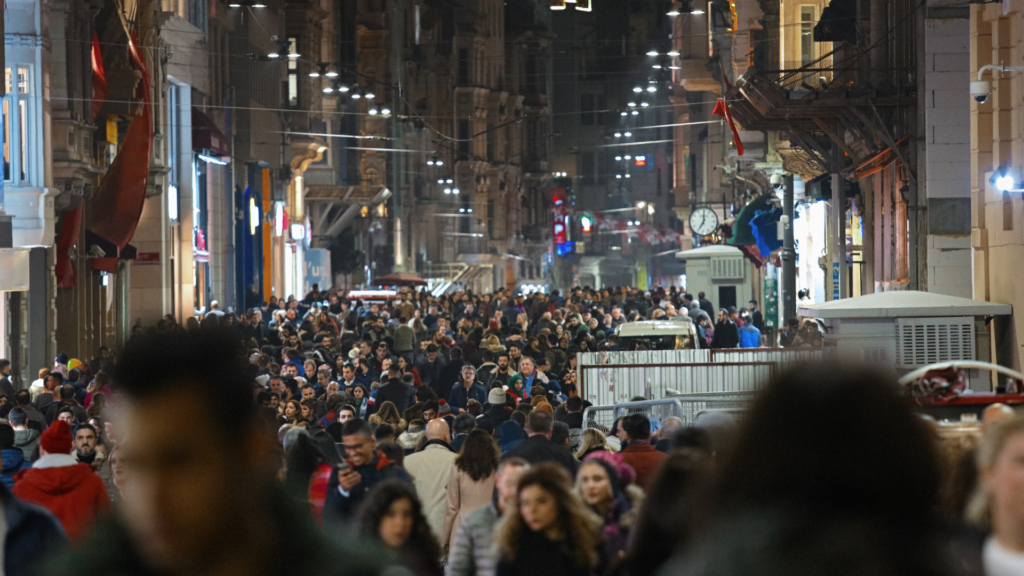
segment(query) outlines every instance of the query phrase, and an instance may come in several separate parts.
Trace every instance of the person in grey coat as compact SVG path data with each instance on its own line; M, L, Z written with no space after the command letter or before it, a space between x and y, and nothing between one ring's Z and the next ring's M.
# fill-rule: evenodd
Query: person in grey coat
M515 505L517 486L520 478L530 465L525 459L511 457L501 461L495 476L495 495L490 505L475 510L466 515L460 525L449 551L446 576L494 576L498 559L491 547L494 528L506 508Z

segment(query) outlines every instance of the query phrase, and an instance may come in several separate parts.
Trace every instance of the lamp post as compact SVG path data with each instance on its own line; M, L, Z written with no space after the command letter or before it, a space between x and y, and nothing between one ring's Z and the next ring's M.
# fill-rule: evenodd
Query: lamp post
M788 319L796 317L796 261L795 242L793 226L794 218L794 184L792 174L785 174L783 178L784 193L783 200L783 209L784 229L783 246L781 254L782 266L782 316L779 320L779 325L783 327Z

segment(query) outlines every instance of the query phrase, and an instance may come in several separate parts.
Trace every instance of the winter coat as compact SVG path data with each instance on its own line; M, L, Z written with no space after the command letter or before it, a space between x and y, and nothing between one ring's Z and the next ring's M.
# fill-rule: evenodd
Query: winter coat
M15 483L14 479L14 475L31 467L31 463L26 458L22 450L18 448L8 448L0 451L0 460L2 460L2 470L0 470L0 481L8 488L13 488Z
M524 429L516 422L511 420L507 420L498 427L498 431L503 455L519 446L525 441L526 437Z
M411 484L411 480L406 470L396 464L381 452L377 451L372 462L359 466L355 466L348 462L354 471L361 475L361 481L354 486L348 494L342 493L338 480L337 467L332 471L328 485L323 514L324 522L344 520L353 517L368 493L376 486L385 480L394 479Z
M441 543L446 550L450 550L454 545L458 527L460 526L466 515L475 510L489 505L494 493L495 483L495 473L478 481L474 481L467 472L461 470L454 462L451 466L447 483L447 500L443 528L441 534Z
M494 576L496 559L491 547L495 525L501 516L493 502L486 506L466 514L460 525L458 525L448 551L448 576Z
M422 505L423 512L432 530L441 542L445 518L445 510L450 469L457 455L446 442L439 440L430 440L421 451L408 456L404 460L403 465L412 478Z
M22 449L25 459L30 459L39 442L41 432L37 430L29 428L24 430L14 430L15 438L14 447Z
M395 352L412 352L416 345L416 338L414 330L406 324L403 324L395 329L394 334Z
M459 409L468 409L468 400L473 399L477 401L482 405L487 402L488 391L482 386L475 381L468 391L460 380L451 389L448 395L447 402L451 407L453 414L457 414Z
M43 508L20 500L5 486L0 486L0 500L6 532L3 544L3 573L7 576L22 576L35 573L39 563L49 560L67 547L67 537L59 522L53 515Z
M33 467L15 475L14 494L25 501L39 504L53 513L62 524L71 542L75 542L87 533L98 517L110 507L110 500L104 483L89 465L77 463L70 454L54 454L42 457L34 463Z
M445 365L444 361L439 354L433 363L427 361L424 356L421 362L417 363L416 368L419 374L423 384L431 388L442 399L450 389L450 384L441 380L440 373Z
M542 435L532 435L515 448L504 453L502 457L520 457L533 464L537 464L545 462L553 462L563 465L574 479L581 463L574 458L568 448L554 444L546 437ZM502 432L507 424L502 424Z
M633 467L637 475L637 485L642 488L646 488L648 483L653 476L662 459L666 458L666 454L656 450L649 442L637 441L630 441L629 445L621 450L620 454L624 463Z
M740 342L738 329L735 323L730 320L716 323L714 330L714 335L711 344L712 349L730 348L734 348L738 347Z
M756 348L760 346L760 331L752 324L745 324L738 330L740 338L740 348Z
M516 556L512 559L500 559L496 569L496 576L590 576L596 572L578 564L575 557L571 539L560 542L550 540L545 533L532 531L524 525L521 529Z
M399 413L404 413L414 401L415 391L415 387L398 379L390 379L376 390L375 401L371 412L376 412L387 401L391 401L395 406Z

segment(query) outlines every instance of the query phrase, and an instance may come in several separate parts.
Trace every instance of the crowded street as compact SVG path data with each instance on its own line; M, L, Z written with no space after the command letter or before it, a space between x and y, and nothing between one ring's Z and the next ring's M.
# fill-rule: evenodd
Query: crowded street
M1024 576L1024 324L1014 314L1024 308L1024 0L120 0L4 0L0 96L0 576Z
M758 323L757 313L720 310L714 325L702 306L713 302L677 290L575 289L566 294L456 293L439 297L403 287L385 302L353 300L334 288L264 303L242 314L209 312L181 323L170 317L138 329L118 352L102 349L90 360L57 356L28 388L9 394L10 378L2 379L1 432L6 574L392 574L394 569L425 576L736 574L1021 574L1013 544L1020 541L1019 462L1024 456L1024 419L998 401L954 424L938 422L877 366L812 362L784 367L754 395L735 382L739 402L716 404L679 390L621 399L609 414L593 403L600 381L579 378L588 355L687 354L749 351L770 357L823 352L818 322L795 318L793 332L736 338ZM626 337L623 327L664 323L689 327L685 338ZM923 380L945 394L956 382L940 371ZM683 389L685 378L665 383Z

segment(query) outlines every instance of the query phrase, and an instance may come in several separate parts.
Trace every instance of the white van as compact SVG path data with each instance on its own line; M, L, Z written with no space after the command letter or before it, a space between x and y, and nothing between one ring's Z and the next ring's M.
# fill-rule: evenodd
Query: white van
M623 351L642 350L691 350L698 349L696 328L691 319L685 316L677 316L669 320L661 320L630 322L622 324L616 328L615 332L618 337L619 345Z

